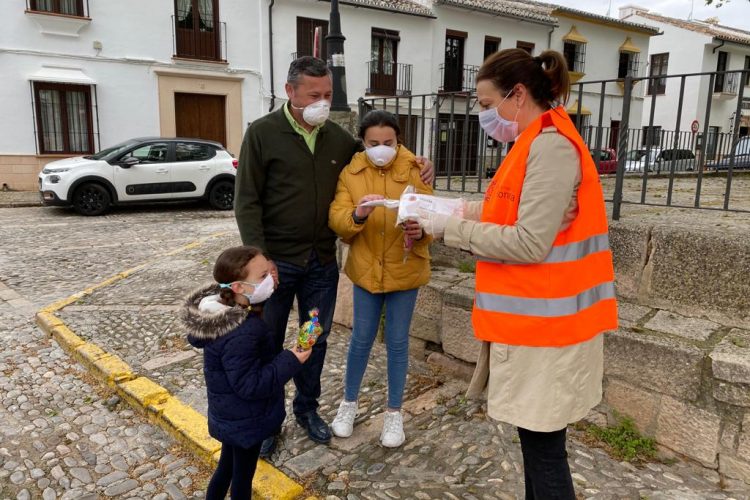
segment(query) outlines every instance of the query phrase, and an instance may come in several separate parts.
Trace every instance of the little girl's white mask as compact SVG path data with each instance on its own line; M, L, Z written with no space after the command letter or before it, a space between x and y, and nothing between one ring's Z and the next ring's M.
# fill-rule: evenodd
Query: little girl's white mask
M257 304L266 301L274 293L274 279L270 274L265 277L262 282L258 284L246 282L241 282L243 283L252 285L254 287L254 291L250 294L246 293L242 293L248 300L250 304Z
M376 166L381 168L390 164L395 157L397 152L396 149L390 146L382 145L370 147L366 148L366 154L370 161Z

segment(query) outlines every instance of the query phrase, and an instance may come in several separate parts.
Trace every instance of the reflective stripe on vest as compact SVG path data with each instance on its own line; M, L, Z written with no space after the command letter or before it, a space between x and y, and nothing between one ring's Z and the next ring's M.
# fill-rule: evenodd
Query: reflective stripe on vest
M556 317L572 315L590 307L603 300L614 298L615 294L614 285L612 281L603 283L574 296L550 299L528 298L492 294L484 292L476 293L476 308L492 312L552 318Z
M553 247L548 255L542 263L560 263L577 261L597 252L605 251L610 249L609 244L608 234L595 235L585 240L555 247ZM493 263L500 263L508 265L530 265L526 263L517 263L484 257L478 256L477 261Z

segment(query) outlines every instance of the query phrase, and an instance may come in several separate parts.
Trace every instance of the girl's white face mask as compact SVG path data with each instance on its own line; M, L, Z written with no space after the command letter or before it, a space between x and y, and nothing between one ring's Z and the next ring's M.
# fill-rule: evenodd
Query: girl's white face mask
M499 105L494 108L486 110L480 112L478 117L481 126L489 136L502 143L506 143L514 141L518 135L519 125L517 121L513 121L507 120L500 116L498 112L498 108L514 92L511 90ZM516 113L516 120L518 115L519 109Z
M396 149L390 146L380 145L366 148L366 154L370 161L376 166L381 168L390 164L395 157L397 152Z
M274 281L272 275L268 274L261 283L241 282L244 284L250 285L254 287L254 291L250 294L242 292L243 294L248 300L250 304L256 304L267 301L274 292Z

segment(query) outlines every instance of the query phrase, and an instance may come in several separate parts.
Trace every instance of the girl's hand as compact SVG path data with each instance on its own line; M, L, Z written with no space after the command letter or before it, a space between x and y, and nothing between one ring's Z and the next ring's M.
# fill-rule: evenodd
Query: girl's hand
M417 221L408 220L403 224L403 228L406 235L409 238L413 241L421 240L425 236L422 228Z
M356 217L363 219L371 214L375 207L362 207L361 204L369 201L380 200L385 199L384 196L377 194L369 194L362 197L357 204L355 212Z
M289 350L293 353L300 363L304 364L310 356L312 352L312 349L303 350L299 350L296 348Z

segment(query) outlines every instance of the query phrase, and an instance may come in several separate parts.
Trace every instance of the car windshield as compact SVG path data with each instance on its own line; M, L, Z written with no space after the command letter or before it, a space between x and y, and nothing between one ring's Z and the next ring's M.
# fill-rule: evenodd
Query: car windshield
M628 152L626 158L629 161L639 161L643 159L646 154L646 150L634 150Z
M102 150L92 155L84 156L88 159L101 160L108 160L114 157L137 144L138 144L138 141L133 140L129 140Z

